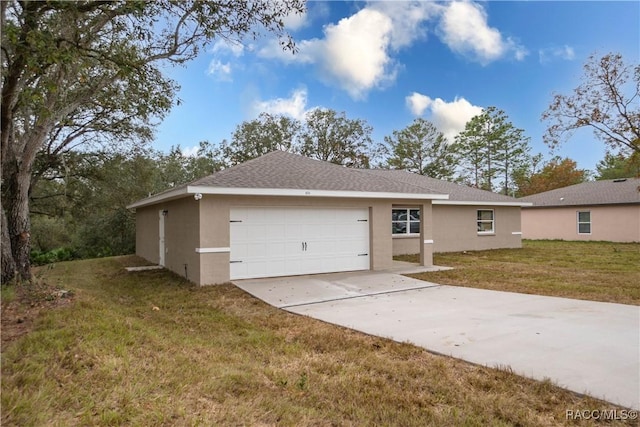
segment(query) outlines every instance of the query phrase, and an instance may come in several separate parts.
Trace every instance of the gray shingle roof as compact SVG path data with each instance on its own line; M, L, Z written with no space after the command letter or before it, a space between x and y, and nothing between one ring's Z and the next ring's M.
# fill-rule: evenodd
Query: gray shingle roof
M162 200L173 199L209 189L257 189L338 191L351 192L384 193L398 194L399 199L403 195L432 196L427 198L449 199L453 201L490 203L511 203L520 204L519 200L490 192L414 174L407 171L354 169L281 151L274 151L260 157L218 172L208 176L133 203L130 207L137 207L156 203Z
M233 188L305 189L312 190L341 191L378 192L420 194L445 194L427 186L394 180L390 177L382 177L373 176L365 170L349 168L318 160L311 159L306 157L281 151L274 151L260 157L213 174L190 183L189 186L199 186Z
M621 204L640 204L640 178L628 178L620 180L612 180L590 181L545 192L521 198L520 200L534 203L532 208L541 207L574 206Z
M479 202L496 203L519 203L518 199L484 190L429 177L402 170L394 170L375 169L367 172L378 177L387 177L397 181L405 182L419 187L430 188L438 192L449 194L449 201Z

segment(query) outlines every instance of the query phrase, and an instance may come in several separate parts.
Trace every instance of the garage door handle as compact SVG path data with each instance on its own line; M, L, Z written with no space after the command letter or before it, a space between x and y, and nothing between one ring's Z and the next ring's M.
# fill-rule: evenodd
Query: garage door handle
M356 256L368 256L368 253L361 253L363 254L359 254Z
M306 251L307 249L307 244L306 242L302 242L302 251Z

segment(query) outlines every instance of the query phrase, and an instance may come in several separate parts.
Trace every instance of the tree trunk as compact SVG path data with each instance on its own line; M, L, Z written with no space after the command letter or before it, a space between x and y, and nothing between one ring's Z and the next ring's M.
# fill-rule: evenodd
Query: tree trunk
M5 187L3 189L3 214L6 214L6 229L10 242L11 253L15 267L14 267L20 279L25 280L31 280L30 261L31 238L30 233L29 198L30 185L31 183L30 171L20 170L15 162L12 166L5 164L3 168L4 180ZM5 229L3 226L3 240L4 238ZM14 170L7 171L8 166ZM3 262L3 275L4 273L4 260Z
M5 212L4 205L0 208L1 212L0 222L1 234L1 276L0 283L4 284L10 282L16 276L16 267L11 249L12 247L8 229L8 225Z

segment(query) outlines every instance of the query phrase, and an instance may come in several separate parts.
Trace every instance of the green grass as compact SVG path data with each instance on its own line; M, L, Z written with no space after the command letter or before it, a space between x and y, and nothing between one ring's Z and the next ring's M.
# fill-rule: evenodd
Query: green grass
M566 409L609 409L615 406L558 388L548 381L540 382L519 377L506 369L492 369L429 353L417 347L367 335L275 309L259 301L231 285L198 288L165 271L126 273L123 267L141 262L133 256L61 263L41 272L41 280L74 291L74 303L42 313L35 323L33 331L2 349L2 426L147 425L207 426L212 425L359 426L363 425L444 426L508 426L577 425L564 417ZM578 425L592 425L592 420Z
M491 250L461 253L434 254L434 264L455 267L453 270L412 275L417 278L442 284L515 292L638 305L640 304L640 244L634 243L543 241L532 241L524 240L522 249ZM417 256L404 256L397 259L416 262Z

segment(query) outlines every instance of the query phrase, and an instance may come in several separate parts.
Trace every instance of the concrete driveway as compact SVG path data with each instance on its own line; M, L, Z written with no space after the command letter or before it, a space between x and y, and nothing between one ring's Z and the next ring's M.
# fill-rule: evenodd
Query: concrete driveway
M517 374L541 380L548 378L562 387L634 409L640 409L640 307L634 306L438 285L391 273L359 272L234 281L238 287L270 304L288 311L401 342L409 342L435 352L491 367L511 367Z

